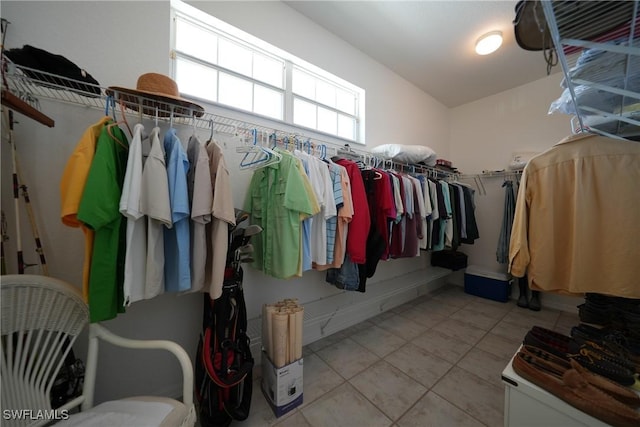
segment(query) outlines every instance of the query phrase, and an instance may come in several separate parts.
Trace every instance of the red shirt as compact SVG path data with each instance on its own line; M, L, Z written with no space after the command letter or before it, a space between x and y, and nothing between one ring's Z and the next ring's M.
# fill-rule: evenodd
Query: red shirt
M360 170L355 162L344 159L337 159L334 162L346 168L348 174L351 182L351 190L354 212L348 231L346 252L355 264L364 264L366 261L366 244L369 231L371 224L367 198L363 181Z

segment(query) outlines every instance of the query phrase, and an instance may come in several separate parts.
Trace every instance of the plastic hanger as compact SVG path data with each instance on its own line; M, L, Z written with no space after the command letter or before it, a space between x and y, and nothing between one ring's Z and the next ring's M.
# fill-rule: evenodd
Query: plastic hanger
M197 137L197 132L196 119L197 121L195 114L193 114L192 117L192 135L195 137Z
M115 98L112 96L107 96L107 106L105 112L106 115L108 115L110 107L112 110L114 122L107 125L106 130L111 139L120 145L125 149L128 150L128 145L127 145L117 137L112 132L114 126L118 126L123 123L124 123L129 131L130 135L132 135L132 133L125 116L124 109L121 101L121 108L123 119L120 123L117 121L115 105Z
M280 162L283 155L269 148L257 144L258 134L257 129L253 129L252 134L253 144L239 147L235 150L239 153L245 153L245 154L239 165L240 169L256 169Z

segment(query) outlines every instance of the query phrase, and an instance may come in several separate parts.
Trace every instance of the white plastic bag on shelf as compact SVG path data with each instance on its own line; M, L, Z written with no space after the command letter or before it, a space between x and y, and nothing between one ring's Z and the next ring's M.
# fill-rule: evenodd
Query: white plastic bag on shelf
M574 87L575 98L582 115L592 115L596 113L584 109L583 107L590 107L602 111L613 114L623 111L626 107L637 103L639 101L632 97L624 97L618 94L585 85L579 85ZM548 114L562 113L572 115L578 114L572 99L569 89L565 89L560 97L551 103ZM635 79L640 86L640 73Z

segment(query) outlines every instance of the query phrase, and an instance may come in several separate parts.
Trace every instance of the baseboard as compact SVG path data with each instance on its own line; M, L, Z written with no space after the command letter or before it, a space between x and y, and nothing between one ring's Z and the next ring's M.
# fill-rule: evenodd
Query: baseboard
M554 309L565 312L577 314L578 310L577 305L584 303L584 297L576 297L546 293L542 292L541 295L541 304L543 308L549 308Z
M432 267L427 269L420 270L379 282L367 284L367 289L366 293L352 292L344 292L315 301L305 303L303 346L347 328L444 286L451 271L446 269ZM251 352L257 360L261 352L261 317L248 320L248 333L251 340Z

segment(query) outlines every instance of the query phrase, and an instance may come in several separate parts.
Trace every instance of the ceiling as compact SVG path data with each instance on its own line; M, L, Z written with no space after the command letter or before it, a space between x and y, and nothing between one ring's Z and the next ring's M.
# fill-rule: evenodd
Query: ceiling
M388 1L284 1L289 6L392 70L448 107L455 107L539 79L546 76L546 65L542 52L525 51L518 46L515 40L512 21L515 17L516 0L488 1L482 0L470 1L450 0ZM474 47L478 37L492 30L502 30L504 38L503 46L495 53L485 56L475 54Z

